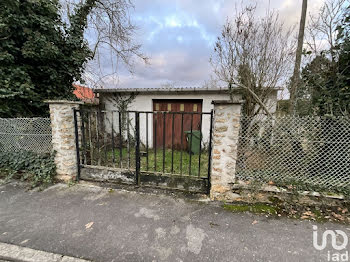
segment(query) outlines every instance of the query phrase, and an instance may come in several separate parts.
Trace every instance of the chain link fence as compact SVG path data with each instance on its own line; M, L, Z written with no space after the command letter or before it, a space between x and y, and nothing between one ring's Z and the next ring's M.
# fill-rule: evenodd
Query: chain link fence
M245 181L250 181L269 182L278 185L306 185L310 187L332 191L333 189L350 191L350 118L294 117L285 117L272 119L264 116L265 117L242 117L239 138L236 178Z
M29 151L37 153L50 153L52 148L51 139L52 141L50 122L50 118L0 118L0 151L10 152L23 151Z

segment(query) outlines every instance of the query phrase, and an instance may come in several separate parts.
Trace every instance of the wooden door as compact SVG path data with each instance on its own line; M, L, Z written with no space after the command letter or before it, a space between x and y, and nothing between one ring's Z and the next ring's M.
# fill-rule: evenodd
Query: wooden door
M153 115L153 146L158 148L163 146L165 140L165 148L172 148L172 142L176 150L181 149L181 143L184 150L187 149L186 134L183 132L191 130L191 121L192 123L192 130L199 130L200 128L201 114L187 114L190 113L202 112L202 100L153 100L153 112L160 112ZM175 114L168 112L176 112ZM174 135L173 132L173 126L174 128ZM181 141L181 136L182 138L182 144Z

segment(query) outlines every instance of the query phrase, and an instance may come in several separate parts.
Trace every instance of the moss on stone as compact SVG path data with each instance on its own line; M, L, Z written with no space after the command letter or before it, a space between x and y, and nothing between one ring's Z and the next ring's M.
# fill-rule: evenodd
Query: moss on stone
M274 214L274 215L278 214L278 208L276 207L261 203L258 203L254 204L241 204L237 205L228 204L224 204L222 207L226 210L233 212L248 212L262 214Z

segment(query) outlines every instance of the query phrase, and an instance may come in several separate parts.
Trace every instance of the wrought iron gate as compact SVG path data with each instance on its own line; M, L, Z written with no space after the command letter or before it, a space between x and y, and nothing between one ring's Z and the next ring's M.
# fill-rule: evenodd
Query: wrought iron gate
M88 179L109 180L117 177L121 178L120 182L134 183L141 186L161 187L191 191L210 192L210 167L211 157L213 112L180 112L158 111L131 111L95 110L75 109L74 114L78 168L78 179L86 179L85 173L90 172Z

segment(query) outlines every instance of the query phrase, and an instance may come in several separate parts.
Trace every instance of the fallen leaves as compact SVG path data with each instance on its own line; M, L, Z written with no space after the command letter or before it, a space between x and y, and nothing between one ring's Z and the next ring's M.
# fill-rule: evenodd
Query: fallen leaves
M336 222L349 223L350 221L349 213L348 208L344 207L330 207L326 208L323 206L312 206L308 207L298 206L291 206L288 208L287 206L284 210L284 214L287 214L287 217L298 218L306 220L320 221L318 222L329 220L327 221Z
M343 209L340 207L338 207L338 211L342 213L343 214L347 213L348 211L348 209L347 208L343 208Z
M91 223L87 223L85 226L86 229L90 229L94 223L95 222L89 222Z
M315 217L315 214L310 211L307 211L303 213L304 216Z
M215 226L219 226L220 225L213 222L211 220L209 224L211 228Z
M334 213L333 211L331 214L334 218L335 218L341 221L344 221L345 219L342 215Z

